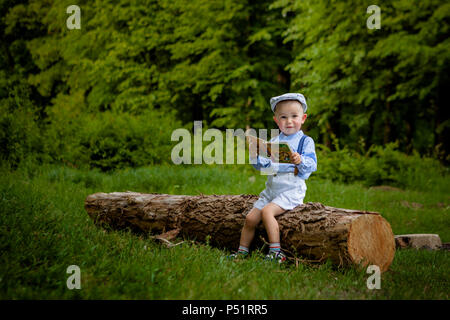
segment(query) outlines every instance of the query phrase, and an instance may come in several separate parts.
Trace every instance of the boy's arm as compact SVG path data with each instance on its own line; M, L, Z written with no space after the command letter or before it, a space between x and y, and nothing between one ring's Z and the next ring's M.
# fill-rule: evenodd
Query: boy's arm
M262 168L267 168L271 166L272 162L271 160L267 158L261 157L258 154L255 159L255 157L250 157L250 162L255 169L259 170Z
M303 179L308 179L312 172L317 171L317 159L315 149L315 144L312 138L308 137L304 142L303 151L301 155L301 162L297 166L299 171L298 175Z

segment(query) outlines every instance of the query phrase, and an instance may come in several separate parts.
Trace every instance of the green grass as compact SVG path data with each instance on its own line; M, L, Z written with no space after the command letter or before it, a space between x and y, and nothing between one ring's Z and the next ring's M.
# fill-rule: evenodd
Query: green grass
M365 286L369 274L354 268L337 268L329 263L316 266L287 264L279 266L262 261L263 253L256 250L248 260L238 262L226 261L228 252L202 244L186 241L182 245L168 249L153 241L146 235L133 234L127 231L106 231L93 225L84 208L84 201L87 195L97 192L129 191L177 194L258 194L264 186L265 178L248 166L168 166L123 170L108 174L95 171L79 170L58 166L24 167L14 172L4 165L0 170L0 236L0 299L448 299L450 258L447 251L399 250L389 271L382 275L380 290L370 290ZM308 188L306 201L317 201L329 206L368 210L380 212L391 224L395 234L414 233L438 233L443 242L450 242L448 184L437 190L399 190L387 191L355 185L336 184L312 178L307 181ZM78 265L81 270L81 290L70 290L65 286L68 275L65 271L69 265ZM417 208L411 208L412 203L418 203Z

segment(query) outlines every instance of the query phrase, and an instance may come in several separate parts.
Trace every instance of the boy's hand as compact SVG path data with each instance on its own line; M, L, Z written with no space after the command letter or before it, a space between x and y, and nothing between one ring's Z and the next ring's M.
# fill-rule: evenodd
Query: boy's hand
M296 165L300 164L301 162L301 158L299 153L295 152L291 153L291 163L292 163Z

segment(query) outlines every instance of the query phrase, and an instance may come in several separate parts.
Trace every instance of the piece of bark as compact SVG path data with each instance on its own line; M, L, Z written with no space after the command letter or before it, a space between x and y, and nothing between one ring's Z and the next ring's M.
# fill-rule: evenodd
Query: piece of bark
M395 235L396 248L406 248L427 249L435 250L441 248L442 244L441 240L438 234L408 234L404 235Z
M245 219L245 215L250 211L258 197L254 195L202 195L196 196L157 194L146 194L131 192L114 192L112 193L98 193L90 195L86 198L85 207L89 215L97 225L107 226L114 229L130 228L137 231L155 234L164 233L171 230L179 229L180 235L199 241L204 241L208 238L211 245L236 250L239 244L240 235ZM395 252L395 241L390 225L379 213L336 208L310 202L299 206L278 216L277 220L279 225L282 248L295 255L300 255L316 261L324 261L328 259L339 265L359 264L363 266L376 265L383 271L387 270L393 259ZM254 245L261 245L258 235L266 235L262 223L258 226Z

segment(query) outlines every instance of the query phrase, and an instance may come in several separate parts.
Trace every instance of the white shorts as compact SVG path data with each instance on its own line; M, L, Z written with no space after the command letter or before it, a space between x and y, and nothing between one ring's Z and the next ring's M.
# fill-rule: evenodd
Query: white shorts
M254 203L254 207L260 210L266 205L271 202L276 204L285 210L291 210L302 203L306 193L306 186L305 181L293 173L276 173L278 174L268 176L266 187L259 195L259 199Z

